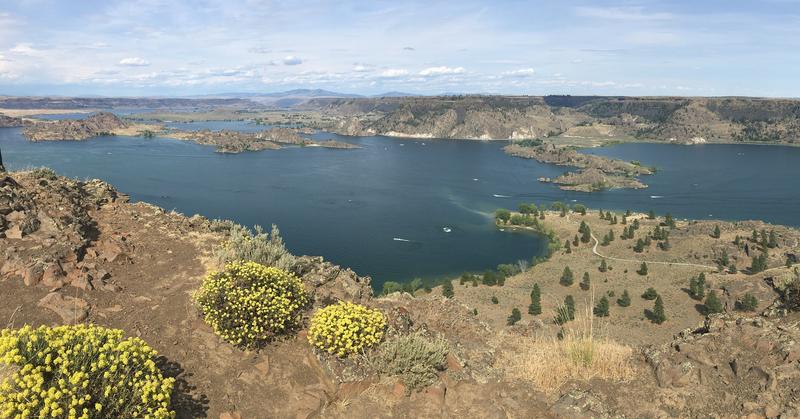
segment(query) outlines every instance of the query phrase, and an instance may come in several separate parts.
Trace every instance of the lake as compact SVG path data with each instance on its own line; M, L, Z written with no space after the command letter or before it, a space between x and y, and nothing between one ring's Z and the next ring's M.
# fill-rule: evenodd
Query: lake
M566 192L535 180L541 176L556 177L567 169L509 156L501 151L504 142L402 139L378 137L345 137L324 133L313 135L318 139L332 138L359 144L361 149L292 148L232 155L215 153L212 147L162 138L100 137L84 142L53 142L31 143L22 138L20 129L0 129L0 144L8 170L47 165L65 176L105 179L134 200L146 201L190 215L196 213L212 218L228 218L245 225L277 223L292 253L318 255L372 277L377 290L385 280L405 281L418 276L430 280L467 271L479 271L542 254L545 244L537 235L496 230L491 215L498 207L515 208L519 203L580 202L592 208L668 212L682 218L761 219L776 223L799 225L800 191L793 182L799 172L800 148L738 145L683 146L654 144L624 144L589 152L633 160L660 168L657 174L642 178L651 188L591 193Z

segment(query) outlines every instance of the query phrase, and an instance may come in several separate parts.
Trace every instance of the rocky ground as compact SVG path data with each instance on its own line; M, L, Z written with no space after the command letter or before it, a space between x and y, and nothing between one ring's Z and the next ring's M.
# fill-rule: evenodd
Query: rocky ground
M538 389L518 374L511 374L505 359L528 356L528 349L507 346L517 338L552 339L556 331L545 315L537 320L525 315L523 322L508 328L501 319L516 297L523 303L534 280L542 284L545 295L561 296L556 272L569 260L577 273L596 262L589 245L582 245L569 255L559 253L551 260L508 280L504 287L460 287L457 282L455 299L440 298L438 290L415 297L402 293L374 299L368 278L313 257L303 257L298 270L317 307L342 298L382 309L398 334L416 330L446 339L449 349L446 366L433 385L419 392L409 392L397 378L376 375L354 360L344 361L311 351L302 331L256 352L241 351L220 340L204 322L189 298L205 274L217 266L210 253L224 238L217 225L199 216L188 217L143 203L128 203L126 197L101 181L79 181L62 178L44 170L2 174L0 182L0 257L0 317L10 326L87 322L120 328L129 335L141 337L161 353L161 367L179 378L174 401L179 417L246 418L277 417L733 417L793 417L798 415L797 381L800 376L798 315L781 309L780 293L766 286L756 313L732 311L706 319L681 300L679 288L689 274L708 270L713 288L744 283L757 287L776 282L778 272L793 275L788 268L755 275L735 274L714 276L707 267L680 271L669 288L661 277L672 270L655 268L650 276L639 279L625 263L615 261L607 283L597 273L591 277L599 293L628 286L635 301L642 286L652 282L667 296L669 321L657 327L641 319L642 304L637 301L626 311L613 306L608 335L635 348L629 364L637 373L625 382L599 378L569 381L555 390ZM694 252L689 246L710 226L705 223L681 223L673 236L672 257L649 248L646 257L705 263L713 243L728 248L742 268L747 262L729 243L737 228L747 230L751 225L723 224L722 239L709 238ZM795 230L777 228L782 252L797 247ZM576 219L547 214L555 222L563 222L563 235L572 237ZM619 240L599 250L621 258L629 253ZM605 232L591 213L586 216L596 232ZM498 306L488 302L490 294L502 292ZM774 252L769 267L778 267L779 252Z

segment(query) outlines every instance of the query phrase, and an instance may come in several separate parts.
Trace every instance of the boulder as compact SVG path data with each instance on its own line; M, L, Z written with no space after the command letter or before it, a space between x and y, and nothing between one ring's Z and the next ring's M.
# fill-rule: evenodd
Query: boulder
M65 296L58 292L51 292L44 297L39 301L38 306L48 309L59 315L64 323L69 324L75 324L84 321L88 316L90 306L85 300L73 297Z

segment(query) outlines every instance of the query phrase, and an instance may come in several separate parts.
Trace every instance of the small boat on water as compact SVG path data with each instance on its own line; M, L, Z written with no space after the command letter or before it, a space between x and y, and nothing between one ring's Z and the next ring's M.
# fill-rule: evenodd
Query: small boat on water
M442 229L445 233L449 233L453 230L450 228L445 226L445 227L442 228Z

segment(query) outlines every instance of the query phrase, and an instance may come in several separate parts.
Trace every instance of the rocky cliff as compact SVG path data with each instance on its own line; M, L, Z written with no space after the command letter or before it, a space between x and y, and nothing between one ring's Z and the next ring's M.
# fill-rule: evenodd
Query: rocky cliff
M800 101L789 99L645 97L583 97L561 96L529 97L483 96L456 96L452 97L423 97L320 99L310 101L304 106L314 109L322 109L341 116L339 121L330 128L346 135L397 135L401 136L470 139L513 139L538 138L563 134L590 136L625 137L647 140L686 142L694 138L702 138L708 141L788 143L796 143L800 137Z

